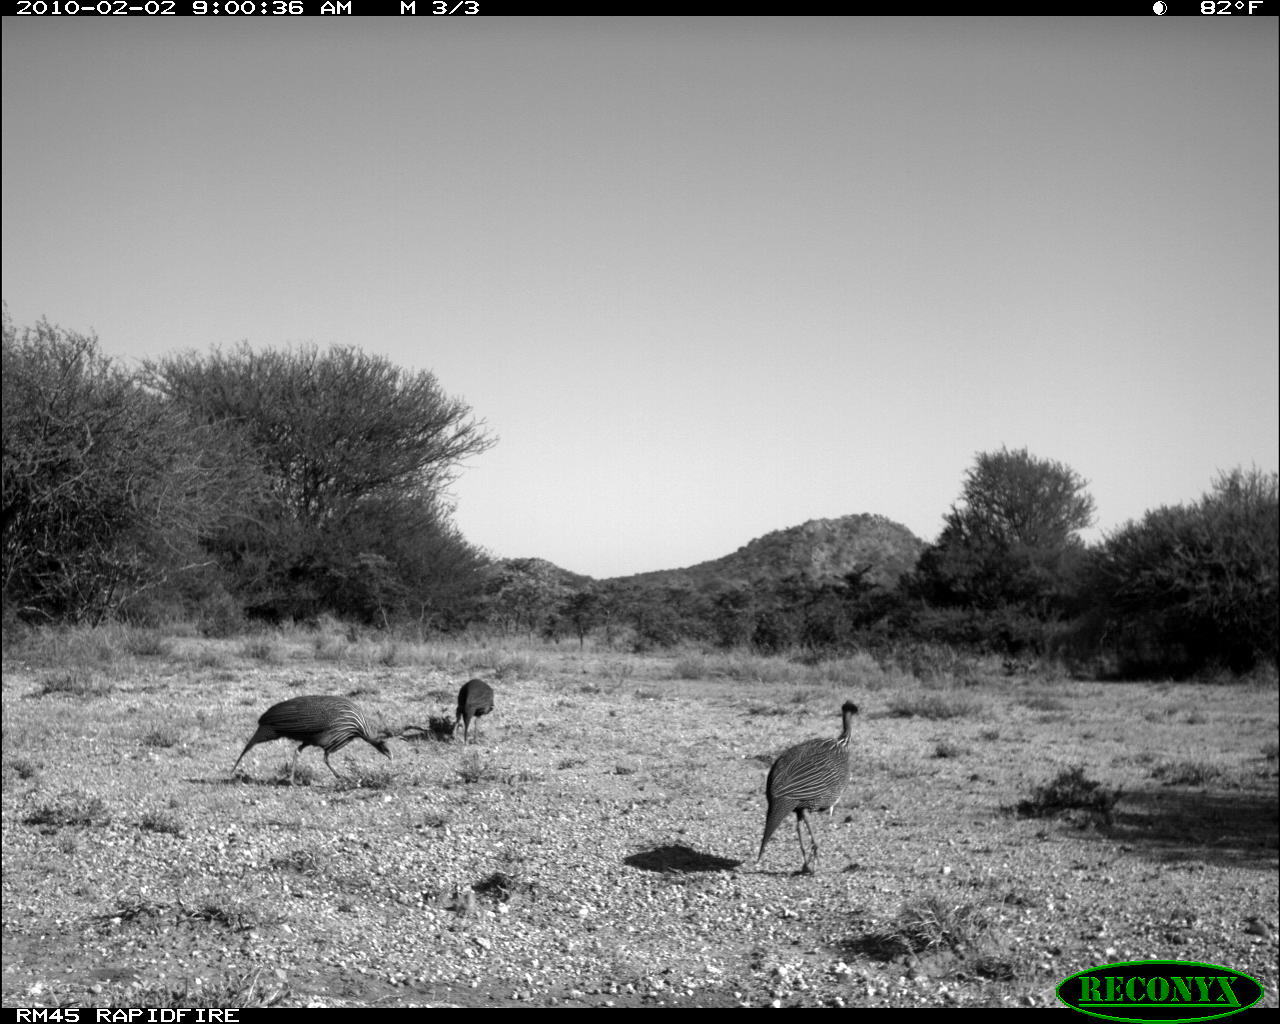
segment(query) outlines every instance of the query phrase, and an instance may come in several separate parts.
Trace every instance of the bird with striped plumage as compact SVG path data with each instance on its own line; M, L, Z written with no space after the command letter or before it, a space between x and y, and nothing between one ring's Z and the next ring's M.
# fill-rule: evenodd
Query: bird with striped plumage
M342 778L329 761L329 756L355 739L363 739L388 758L392 756L384 738L373 734L363 713L355 703L346 697L330 695L309 695L292 698L272 706L260 717L257 729L246 745L232 769L233 775L246 753L257 744L285 738L301 742L291 765L290 780L292 786L298 757L307 746L323 748L325 764L336 778Z
M836 739L812 739L788 748L774 762L766 780L767 815L757 863L762 859L768 841L789 812L797 817L797 832L803 859L801 873L815 870L820 852L807 816L809 811L833 810L848 784L850 765L850 747L852 720L859 710L853 702L845 702L842 708L842 732ZM812 852L806 851L801 824L809 833Z

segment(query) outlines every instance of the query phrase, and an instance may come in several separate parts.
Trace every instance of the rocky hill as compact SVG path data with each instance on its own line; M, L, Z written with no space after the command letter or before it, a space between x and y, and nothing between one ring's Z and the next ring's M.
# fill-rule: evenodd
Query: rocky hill
M838 579L855 570L869 566L868 581L883 586L893 586L902 574L912 569L926 545L907 528L879 515L860 514L831 519L819 519L758 537L731 554L686 568L651 572L620 578L617 582L646 586L682 586L699 588L710 585L739 585L800 575L813 580Z

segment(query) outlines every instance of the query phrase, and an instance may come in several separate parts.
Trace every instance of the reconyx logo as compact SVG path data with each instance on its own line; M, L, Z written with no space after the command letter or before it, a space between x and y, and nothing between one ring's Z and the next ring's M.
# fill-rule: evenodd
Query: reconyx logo
M1252 978L1225 967L1195 962L1167 960L1148 960L1108 964L1073 974L1058 985L1056 994L1063 1003L1085 1014L1112 1021L1159 1022L1205 1021L1228 1016L1246 1009L1262 1000L1264 988Z

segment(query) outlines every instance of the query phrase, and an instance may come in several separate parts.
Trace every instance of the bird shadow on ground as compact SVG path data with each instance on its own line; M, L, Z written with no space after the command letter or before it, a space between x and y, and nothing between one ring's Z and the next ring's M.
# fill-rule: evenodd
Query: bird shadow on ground
M629 866L661 873L687 873L733 869L741 865L741 861L705 854L684 845L666 845L643 850L625 857L623 862Z

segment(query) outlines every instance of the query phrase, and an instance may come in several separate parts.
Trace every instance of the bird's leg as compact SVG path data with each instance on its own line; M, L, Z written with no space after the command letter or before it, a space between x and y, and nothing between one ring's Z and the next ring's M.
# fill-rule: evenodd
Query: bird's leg
M341 776L336 771L329 761L329 755L328 751L325 751L324 756L324 762L331 772L337 779L341 780Z
M819 847L807 817L807 815L804 819L806 829L808 830L812 846L812 859L815 872L817 867L819 858Z
M295 755L291 762L290 779L289 784L293 787L295 778L296 766L301 752L305 745L299 747L295 753Z
M797 837L801 849L803 860L801 873L807 873L810 871L809 864L810 856L805 846L803 834L801 827L802 822L808 829L808 823L806 819L806 813L804 809L797 810ZM812 839L812 833L810 828L810 835Z

